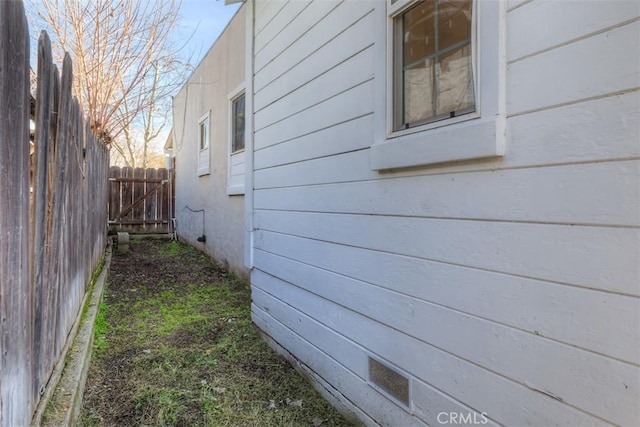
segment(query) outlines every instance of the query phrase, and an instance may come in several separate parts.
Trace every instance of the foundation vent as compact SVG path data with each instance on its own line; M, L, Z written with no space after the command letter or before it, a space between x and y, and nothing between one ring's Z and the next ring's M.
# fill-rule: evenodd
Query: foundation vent
M391 396L404 404L408 406L409 404L409 380L405 377L388 366L370 357L368 358L369 378L370 382L374 384Z

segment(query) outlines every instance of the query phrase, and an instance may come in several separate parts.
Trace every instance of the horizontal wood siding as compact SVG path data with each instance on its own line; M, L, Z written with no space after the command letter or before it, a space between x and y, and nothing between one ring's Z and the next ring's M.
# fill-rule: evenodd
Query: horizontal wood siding
M596 2L588 8L580 7L574 2L537 1L527 6L511 12L509 16L509 22L507 38L508 57L511 62L526 56L543 52L577 40L588 38L593 35L627 23L640 15L640 2L629 0L612 2ZM539 31L541 25L553 30L547 31Z
M351 213L466 219L485 219L533 222L611 225L631 227L640 225L640 206L636 203L638 186L635 180L640 163L636 160L572 165L449 174L435 174L428 178L433 185L424 188L424 176L413 176L394 179L376 179L375 171L367 170L369 157L367 150L256 171L256 208ZM492 197L502 201L498 204L482 203ZM411 199L406 201L406 192L416 195Z
M288 211L256 211L254 218L256 229L289 234L307 238L461 265L573 285L633 295L639 295L637 262L639 253L636 245L640 235L637 229L521 223L502 221L483 221L382 216L311 213Z
M282 74L273 76L266 67L256 74L256 78L265 73L270 73L263 80L263 85L255 88L255 112L276 100L296 90L324 72L343 62L367 47L372 45L372 40L360 36L364 33L372 32L374 21L370 13L365 9L364 14L352 25L335 35L323 34L318 35L328 38L327 42L318 47L318 43L314 44L317 49L313 50L306 46L291 46L280 55L287 53L292 49L304 50L304 54L296 54L297 62L293 60L288 61L290 68L281 70ZM333 13L341 12L338 7ZM321 21L326 22L330 17L329 16Z
M304 312L315 319L321 319L329 327L349 339L358 343L370 353L374 353L420 378L427 378L430 384L474 408L494 408L488 415L500 417L499 422L508 425L523 425L523 418L535 414L536 425L552 425L554 420L562 419L567 425L600 425L599 420L567 406L539 390L532 383L532 388L518 386L515 382L477 366L443 350L402 333L342 306L334 304L271 276L258 271L252 277L256 295L262 288L288 305L302 307ZM389 425L404 425L400 420ZM354 396L356 402L364 396ZM311 341L315 337L305 336ZM367 412L373 408L366 407ZM393 407L388 404L384 407Z
M640 78L640 71L638 67L640 60L640 51L637 47L637 41L640 34L640 22L636 21L578 41L510 63L507 94L507 110L509 115L513 115L545 108L552 106L578 102L636 89ZM531 73L532 68L538 72Z
M640 133L639 6L637 2L588 2L577 8L575 3L513 0L507 4L506 76L507 146L502 158L382 172L371 171L376 82L374 33L385 28L374 9L383 2L347 1L257 2L255 11L254 154L253 319L260 327L347 399L366 423L388 425L438 425L438 412L486 413L489 425L635 425L640 423L640 207ZM373 356L410 379L411 401L407 407L370 383L366 358ZM554 27L537 37L541 24Z
M289 95L274 102L256 113L254 118L256 131L286 119L304 110L310 109L314 106L346 91L373 77L373 49L369 47L359 52L347 61L343 62L328 70Z

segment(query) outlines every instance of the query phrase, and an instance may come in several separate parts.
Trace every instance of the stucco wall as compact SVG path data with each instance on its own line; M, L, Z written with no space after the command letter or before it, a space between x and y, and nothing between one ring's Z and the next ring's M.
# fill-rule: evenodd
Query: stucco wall
M245 12L242 6L175 98L173 106L174 128L174 150L176 158L176 206L177 230L179 238L201 249L240 274L247 274L243 264L243 242L244 224L243 195L228 196L227 191L227 178L229 151L229 131L230 123L228 94L244 83L245 59ZM198 123L200 118L210 111L210 174L198 176L197 167L199 149L198 138ZM201 243L196 240L203 232L206 236L206 243ZM204 210L204 212L192 212L191 210Z

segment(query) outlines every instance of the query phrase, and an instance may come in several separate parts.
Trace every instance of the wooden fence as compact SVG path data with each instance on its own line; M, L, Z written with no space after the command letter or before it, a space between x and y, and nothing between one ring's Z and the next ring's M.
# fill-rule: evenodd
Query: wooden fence
M106 242L106 216L107 182L109 154L107 148L96 140L83 118L78 101L72 97L72 64L68 55L64 58L61 77L52 62L50 42L46 33L40 34L37 51L37 86L34 103L30 96L29 35L23 4L19 1L0 1L0 323L0 426L25 426L30 424L32 415L59 359L79 311L92 271L100 261ZM30 136L30 112L35 107L35 134ZM30 155L30 137L35 148Z
M157 169L151 168L138 168L111 166L109 174L109 223L111 231L126 231L130 233L169 233L171 216L173 211L172 185L173 181L170 171L164 168Z

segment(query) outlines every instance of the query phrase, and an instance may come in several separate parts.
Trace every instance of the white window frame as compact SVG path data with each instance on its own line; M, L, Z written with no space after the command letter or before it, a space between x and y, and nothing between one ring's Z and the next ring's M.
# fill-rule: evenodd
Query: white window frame
M384 170L502 156L505 148L505 21L506 7L503 1L490 1L474 0L473 8L475 25L471 26L475 36L473 49L475 53L474 64L475 112L393 132L393 19L417 3L419 0L398 0L393 4L388 0L376 3L376 22L381 28L376 33L376 74L385 77L376 80L376 93L374 143L371 148L371 166L373 170Z
M245 152L247 144L247 104L247 100L245 88L245 84L243 83L227 94L228 104L228 129L227 184L227 194L231 196L234 195L245 195L245 181L243 177L241 184L234 184L232 181L232 174L234 171L234 161L242 160L243 173L246 172L245 161ZM245 95L245 147L244 149L233 152L234 124L234 119L233 102L243 95Z
M199 177L210 173L210 161L211 134L210 111L206 113L198 119L197 144L198 148L197 155L197 171ZM201 148L200 146L202 125L204 125L207 131L206 138L206 148Z

